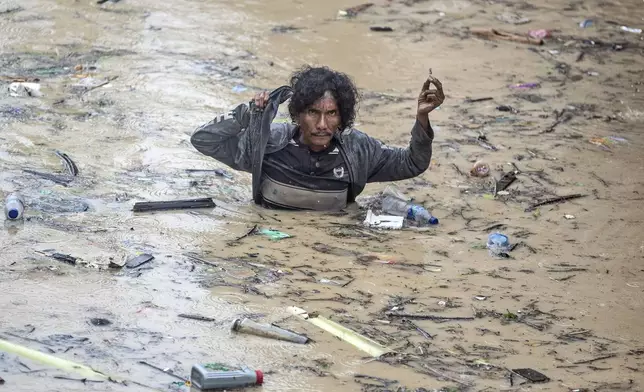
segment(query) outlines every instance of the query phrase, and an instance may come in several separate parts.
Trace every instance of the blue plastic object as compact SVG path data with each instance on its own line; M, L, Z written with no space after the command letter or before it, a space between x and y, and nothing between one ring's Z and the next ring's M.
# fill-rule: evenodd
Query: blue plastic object
M496 256L500 256L503 254L507 254L510 250L510 245L509 238L505 235L497 232L489 235L487 243L487 247L491 255Z

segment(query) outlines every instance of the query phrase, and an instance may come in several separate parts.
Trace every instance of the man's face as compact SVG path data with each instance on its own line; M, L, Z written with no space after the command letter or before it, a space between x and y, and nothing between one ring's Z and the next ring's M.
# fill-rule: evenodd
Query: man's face
M330 92L326 92L325 95L316 101L307 109L299 115L299 123L302 136L300 141L307 145L313 150L322 150L329 146L330 142L341 123L341 119L337 104Z

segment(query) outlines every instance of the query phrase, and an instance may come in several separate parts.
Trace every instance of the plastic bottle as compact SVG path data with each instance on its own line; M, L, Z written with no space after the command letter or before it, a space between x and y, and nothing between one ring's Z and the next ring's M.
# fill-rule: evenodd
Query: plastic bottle
M5 215L7 219L12 220L18 220L22 218L24 210L24 202L21 196L17 193L13 193L6 197L5 204Z
M470 175L477 177L485 177L489 175L490 173L490 168L488 164L484 162L480 161L477 161L474 165L470 171Z
M230 368L224 365L216 364L203 365L198 364L192 366L191 377L191 381L194 386L202 390L218 390L232 388L240 388L248 386L262 385L263 381L263 373L259 370L253 370L247 367L244 367L240 369Z
M622 26L619 28L623 31L628 32L639 34L643 33L642 32L642 29L637 28L633 28L626 26Z
M510 245L509 240L507 236L497 232L489 235L487 243L487 247L489 250L490 254L494 256L498 256L502 254L510 251Z
M422 206L407 202L393 195L385 195L385 196L382 202L382 207L383 211L389 214L406 217L409 220L414 221L419 225L434 225L439 223L438 219L432 216L430 212Z
M247 318L234 320L231 330L237 332L245 333L281 340L288 341L301 344L305 344L309 341L308 337L268 324L261 324Z

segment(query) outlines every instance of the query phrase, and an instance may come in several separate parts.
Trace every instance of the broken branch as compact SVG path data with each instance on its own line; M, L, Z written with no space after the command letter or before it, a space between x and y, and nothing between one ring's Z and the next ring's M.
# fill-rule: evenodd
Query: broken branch
M474 317L458 317L442 316L426 314L401 313L396 312L386 312L385 314L389 317L396 317L412 319L419 319L437 321L469 321L474 320Z
M529 212L534 210L536 208L545 205L553 204L578 198L584 197L587 195L577 194L572 194L574 195L570 195L564 196L548 199L544 201L532 204L527 209L526 207L525 212Z

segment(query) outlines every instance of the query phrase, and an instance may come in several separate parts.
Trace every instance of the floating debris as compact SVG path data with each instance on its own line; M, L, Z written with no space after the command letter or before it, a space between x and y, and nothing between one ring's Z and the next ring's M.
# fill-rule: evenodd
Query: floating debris
M526 368L520 369L512 369L512 373L516 374L522 377L531 382L537 383L547 382L551 380L548 377L541 373L532 369Z
M371 227L377 228L388 229L394 229L392 230L402 229L405 217L401 216L385 215L375 215L370 208L367 213L366 217L364 221L364 225Z
M243 333L247 333L259 336L301 344L305 344L309 342L310 339L306 336L289 331L274 325L258 323L245 317L244 319L237 319L234 321L231 329L236 332Z
M55 175L28 169L23 169L23 172L36 175L61 185L65 186L65 187L69 185L73 180L69 178Z
M40 97L43 95L40 90L40 84L36 83L20 82L11 83L8 89L10 97Z
M104 318L91 318L90 321L91 324L95 326L107 326L112 324L113 323L109 320Z
M579 198L585 197L587 195L579 194L572 194L574 195L570 195L553 198L545 200L541 202L534 203L524 210L525 212L529 212L534 210L538 207L540 206L558 203Z
M143 202L136 202L133 207L132 211L137 212L158 211L163 210L186 209L211 208L217 207L212 198L200 198L198 199L193 199L169 201Z
M212 322L217 321L213 318L199 315L191 314L178 314L178 317L200 321Z
M56 150L55 153L61 160L65 169L67 173L73 176L77 176L79 172L78 168L74 161L66 154L62 152Z
M292 236L286 233L279 231L271 229L268 229L264 228L266 229L254 230L257 234L265 236L274 241L283 240L281 239L291 238Z
M353 345L359 349L375 357L379 357L389 352L389 349L376 342L324 317L313 313L309 314L303 309L295 307L288 307L289 311L293 314L307 321L343 340Z
M338 16L340 17L344 17L351 18L355 17L360 13L366 10L375 4L371 3L365 3L359 5L341 10L338 11Z
M146 263L147 263L155 258L153 256L149 254L143 254L138 256L137 256L127 261L126 266L128 269L137 268Z
M392 28L388 26L371 26L370 29L371 31L378 32L392 32L394 31L393 28Z

